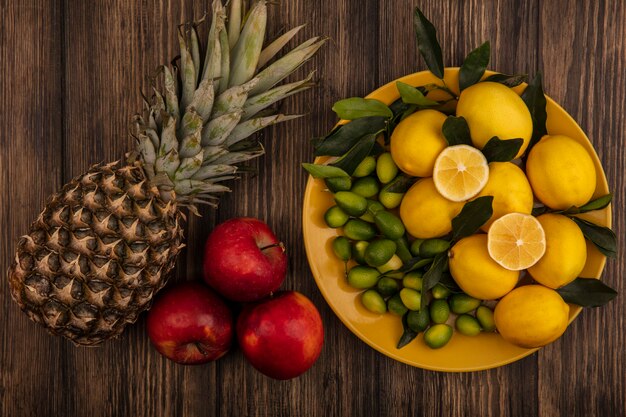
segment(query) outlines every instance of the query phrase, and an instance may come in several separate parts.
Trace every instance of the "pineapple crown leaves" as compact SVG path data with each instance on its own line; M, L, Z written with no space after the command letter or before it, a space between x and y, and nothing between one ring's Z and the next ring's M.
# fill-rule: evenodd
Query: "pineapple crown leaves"
M180 25L177 33L180 50L180 58L170 66L161 66L151 83L153 96L149 99L144 96L144 111L132 119L131 134L136 139L136 149L130 156L130 161L142 166L150 182L158 188L162 198L168 201L174 199L180 205L187 206L197 215L196 204L216 206L219 193L231 190L220 182L236 178L242 163L262 155L265 151L253 134L268 126L301 117L301 115L278 114L273 105L283 99L312 87L314 71L302 80L289 83L279 84L314 55L327 39L319 37L311 38L279 57L276 56L304 26L298 26L286 32L263 48L267 21L267 6L265 0L258 0L244 16L242 0L230 0L227 11L220 0L214 0L207 43L203 60L195 22Z

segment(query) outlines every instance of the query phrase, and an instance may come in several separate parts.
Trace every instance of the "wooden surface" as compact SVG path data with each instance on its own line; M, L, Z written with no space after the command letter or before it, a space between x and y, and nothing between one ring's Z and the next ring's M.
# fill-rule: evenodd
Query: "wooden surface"
M626 402L625 251L621 244L618 261L608 261L603 279L622 294L605 308L584 311L561 339L527 358L499 369L466 374L448 374L419 370L386 358L360 341L337 320L316 288L305 257L300 219L306 176L298 164L313 159L309 139L330 129L335 120L329 107L340 98L363 95L398 76L426 68L417 56L411 19L414 0L285 0L271 8L270 34L308 21L303 35L323 34L333 39L309 65L318 68L319 86L284 103L287 112L307 112L308 117L265 132L267 155L258 162L259 175L239 181L218 210L190 220L187 250L183 253L174 280L199 278L201 247L213 224L239 214L264 218L288 246L290 271L283 287L304 292L319 306L326 328L326 342L320 359L307 374L287 382L273 381L256 372L236 349L218 362L198 367L178 366L160 356L150 344L145 330L145 315L118 340L97 348L80 348L50 335L28 320L11 300L5 279L0 286L0 415L5 416L323 416L612 416L623 415ZM17 239L39 212L47 196L92 163L120 159L131 146L126 124L141 105L139 89L157 65L176 56L175 26L182 21L200 17L209 7L209 0L0 0L0 61L4 70L0 82L0 179L1 271L7 270ZM419 5L437 27L446 65L460 65L465 54L488 38L492 43L492 69L504 72L543 72L545 90L579 122L597 149L615 196L614 229L621 238L624 234L626 95L626 4L622 1L545 0L505 1L420 0Z

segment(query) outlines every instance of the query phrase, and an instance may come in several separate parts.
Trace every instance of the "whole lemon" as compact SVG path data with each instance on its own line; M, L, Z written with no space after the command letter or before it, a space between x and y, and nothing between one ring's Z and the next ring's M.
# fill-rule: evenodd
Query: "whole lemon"
M564 210L574 206L581 206L587 203L592 197L596 187L596 171L592 158L584 147L572 138L560 135L545 136L530 150L526 164L526 171L531 185L535 194L540 201L550 208Z
M540 285L529 285L516 288L499 301L495 309L494 317L497 330L505 340L516 345L527 348L533 348L543 346L555 340L563 334L567 327L569 315L569 307L557 292L553 290Z
M573 281L582 271L586 262L587 252L585 239L580 229L574 221L563 215L550 213L541 215L537 219L544 230L546 242L546 250L543 257L527 270L537 282L551 288L556 289Z
M460 213L464 203L453 202L445 198L437 191L432 178L424 178L415 183L406 193L403 198L400 207L400 217L406 228L409 233L416 238L425 239L443 236L452 230L451 220Z
M531 187L524 173L519 167L512 163L508 162L491 162L489 165L489 177L485 186L479 193L476 198L484 196L494 196L492 204L493 213L491 217L480 229L487 231L491 224L496 220L506 214L515 212L527 214L531 213L533 206L533 195Z
M447 146L447 142L442 133L442 127L447 116L439 111L427 109L415 112L400 122L393 131L390 141L390 147L392 158L399 168L404 172L412 176L425 177L432 176L434 163L440 152Z
M493 260L488 253L487 234L476 234L459 240L449 251L449 266L450 272L455 281L466 294L478 299L489 300L500 298L512 290L517 284L519 277L519 271L513 271L505 269Z
M523 139L523 143L516 157L520 157L527 147L533 132L533 125L530 113L523 100L510 88L498 83L490 82L479 82L463 90L458 101L456 115L464 117L469 125L471 138L475 147L481 149L494 135L503 140L517 138Z

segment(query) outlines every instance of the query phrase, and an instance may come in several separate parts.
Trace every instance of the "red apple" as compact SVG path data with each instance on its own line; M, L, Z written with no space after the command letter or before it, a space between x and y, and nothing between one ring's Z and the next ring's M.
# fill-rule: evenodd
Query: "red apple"
M219 293L230 300L242 302L254 301L262 298L277 290L284 280L287 266L287 259L283 245L264 222L253 218L233 218L217 226L209 236L206 243L204 261L204 280Z
M233 319L231 311L224 302L212 290L202 283L188 281L166 289L160 293L148 314L147 327L150 339L158 351L167 358L182 364L200 364L215 360L223 356L230 348L233 337Z
M321 352L324 336L323 326L319 312L311 301L300 293L293 291L278 292L273 297L245 306L238 319L236 331L239 344L247 360L259 371L272 378L282 380L297 377L309 369L317 359Z

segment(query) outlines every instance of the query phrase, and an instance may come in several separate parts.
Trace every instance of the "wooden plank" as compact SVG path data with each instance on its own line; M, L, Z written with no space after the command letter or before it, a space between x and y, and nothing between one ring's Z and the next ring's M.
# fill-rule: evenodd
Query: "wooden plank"
M380 355L350 333L332 312L317 289L308 267L299 222L306 176L298 164L313 159L309 138L323 134L336 122L330 105L341 98L364 95L385 82L426 67L416 54L412 23L413 2L406 0L322 0L281 2L270 7L270 35L302 23L309 23L297 40L321 33L332 40L299 74L305 76L310 68L318 68L319 87L289 99L281 108L288 113L307 113L307 117L266 131L263 140L267 154L253 164L259 172L233 184L234 192L226 196L217 212L203 209L201 218L189 217L188 247L181 257L174 281L200 278L202 246L214 223L235 216L253 216L266 220L288 247L289 272L283 288L302 291L319 307L326 327L324 351L315 366L300 378L286 382L273 381L251 368L238 348L216 363L195 367L182 367L162 358L150 344L145 330L145 315L118 340L95 349L76 348L66 341L47 335L16 308L5 285L0 287L1 340L0 345L0 415L16 416L80 415L187 416L222 416L471 415L491 416L620 415L625 400L624 302L621 297L607 307L583 312L561 339L528 358L495 370L465 374L443 374L413 368ZM141 106L139 90L156 66L179 54L174 30L179 22L202 15L211 2L165 0L73 2L0 0L4 18L0 33L0 61L8 63L0 83L0 187L8 197L0 207L0 219L4 240L1 270L7 271L16 237L25 232L51 192L93 163L118 159L133 146L127 134L128 120ZM492 68L504 72L533 72L542 68L547 92L567 109L588 133L597 148L615 195L614 230L625 230L624 197L625 193L623 132L626 128L624 4L607 0L596 2L519 0L420 1L420 6L436 26L447 65L459 65L467 52L489 38L492 42ZM618 261L608 261L605 281L624 293L625 249L621 245Z
M625 226L624 199L626 188L624 177L625 159L623 133L626 128L626 106L624 73L626 75L626 32L624 25L626 18L626 5L622 2L607 1L589 2L565 1L556 3L541 1L540 50L540 66L543 70L545 91L566 109L585 131L594 145L607 175L610 190L616 195L613 206L613 228L621 237ZM605 416L623 414L623 406L626 402L626 350L622 347L626 344L624 311L626 304L623 296L619 296L609 305L596 309L585 310L572 324L561 339L540 351L538 364L539 402L539 415ZM624 281L626 251L623 244L619 246L618 260L609 260L602 279L623 295L626 288Z
M61 9L52 2L28 1L2 1L0 5L2 20L0 27L0 60L4 65L4 73L0 80L0 144L0 185L4 198L0 210L0 222L2 233L1 270L4 275L14 258L14 252L18 237L27 233L30 224L41 211L48 195L60 188L63 126L63 70L63 53L62 42L64 17ZM5 279L0 288L0 329L2 336L0 343L0 415L36 416L60 414L68 401L61 389L66 383L66 364L63 357L65 345L60 339L47 334L42 327L29 320L11 299L8 286Z
M258 176L245 178L234 185L234 192L224 198L218 211L218 221L235 216L248 215L264 219L286 245L289 257L289 269L283 288L297 290L310 297L320 310L325 327L325 346L319 360L309 372L287 383L270 380L257 372L245 362L240 352L235 352L219 362L221 403L218 409L221 416L245 415L256 416L327 416L368 415L378 407L375 376L377 354L349 332L331 311L316 287L305 256L301 227L302 198L307 176L300 166L300 162L312 160L313 154L309 139L323 134L332 128L336 120L330 104L340 98L364 94L370 87L376 71L370 60L378 38L375 25L378 3L347 0L321 0L312 7L310 2L282 2L270 7L270 34L307 22L307 26L297 38L301 41L315 35L329 36L330 40L317 57L297 73L301 77L306 76L311 68L317 69L320 86L286 100L282 108L285 113L307 113L304 118L265 131L263 142L267 154L254 164L258 168Z
M456 66L460 66L465 56L472 50L488 40L491 47L491 60L489 68L502 73L527 73L532 76L537 70L538 52L537 48L539 13L539 0L526 1L522 0L508 0L490 1L470 0L459 4L460 11L458 40L455 44L459 48L458 55L453 57Z
M529 1L513 0L489 1L468 0L463 2L446 1L440 2L425 2L419 4L426 17L432 21L437 29L437 36L442 48L444 66L459 67L468 53L486 41L490 41L492 54L489 69L505 73L534 73L537 68L537 36L538 0ZM379 75L378 86L410 73L427 69L425 63L418 55L413 25L413 16L415 4L407 1L397 1L385 0L380 6L380 34L378 59Z

